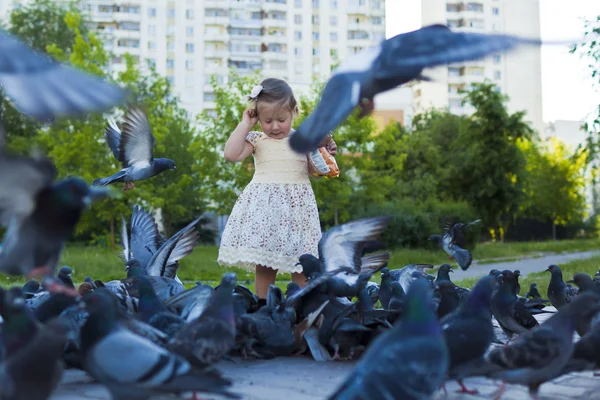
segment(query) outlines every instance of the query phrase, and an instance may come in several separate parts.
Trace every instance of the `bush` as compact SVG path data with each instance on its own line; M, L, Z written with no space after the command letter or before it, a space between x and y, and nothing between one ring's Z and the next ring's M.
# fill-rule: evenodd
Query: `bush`
M356 218L364 218L384 215L391 216L392 220L389 227L382 236L382 240L390 247L406 247L410 248L421 247L430 247L434 246L428 239L429 235L442 233L443 220L447 218L467 223L477 218L475 213L468 204L460 202L452 202L442 203L438 201L432 200L416 204L408 200L399 200L385 205L372 205L355 212ZM472 247L479 237L481 226L479 225L472 228L466 238L468 248Z

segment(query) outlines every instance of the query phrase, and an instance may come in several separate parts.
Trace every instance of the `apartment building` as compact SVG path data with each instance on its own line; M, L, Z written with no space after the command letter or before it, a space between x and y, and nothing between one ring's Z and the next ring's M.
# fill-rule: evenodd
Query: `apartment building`
M348 56L385 39L385 0L128 0L82 0L82 8L90 17L106 48L115 54L110 65L115 72L124 68L123 54L128 53L139 59L140 65L153 64L159 73L168 77L173 84L174 92L181 100L184 107L193 115L215 106L210 77L215 74L218 83L227 82L230 66L241 76L259 70L261 75L286 78L297 92L307 91L316 76L329 77L332 65ZM11 8L27 2L29 0L0 0L0 10L5 17Z
M460 115L468 115L473 111L470 107L461 105L463 97L458 91L467 90L474 83L482 82L487 78L496 84L499 91L509 96L508 108L510 112L525 110L527 114L526 118L539 133L545 132L542 114L541 65L541 48L528 47L509 53L500 53L479 61L455 64L430 70L427 74L436 81L429 83L421 83L413 85L415 100L414 106L417 111L428 107L444 108L448 107L451 112ZM457 31L514 34L534 38L540 38L540 0L422 0L422 25L442 23Z

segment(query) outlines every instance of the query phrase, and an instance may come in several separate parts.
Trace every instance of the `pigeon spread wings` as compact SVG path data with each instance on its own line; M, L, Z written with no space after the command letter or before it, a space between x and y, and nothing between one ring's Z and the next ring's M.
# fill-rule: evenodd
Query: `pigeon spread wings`
M148 167L153 158L153 148L155 144L155 139L151 132L149 122L143 111L138 108L132 108L129 111L122 126L122 132L119 150L119 161L125 162L128 166L132 166L137 169Z
M146 267L153 255L158 249L163 242L158 231L158 227L153 217L149 212L145 210L139 205L135 205L134 210L132 214L130 226L131 234L130 241L131 251L134 258L139 261L142 267Z
M391 218L387 217L375 217L354 221L334 227L324 234L319 243L319 251L320 257L323 262L325 271L329 271L344 267L349 267L357 273L359 273L361 268L361 252L364 242L375 240L384 230L387 226Z

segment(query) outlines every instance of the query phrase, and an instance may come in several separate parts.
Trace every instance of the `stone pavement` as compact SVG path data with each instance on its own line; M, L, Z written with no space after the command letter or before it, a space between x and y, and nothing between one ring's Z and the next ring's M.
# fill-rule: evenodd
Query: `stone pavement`
M312 400L325 399L340 385L355 366L356 361L318 362L307 356L278 358L271 360L254 360L224 361L218 367L224 374L235 382L232 390L240 394L247 400ZM565 375L541 386L539 399L550 400L600 400L600 377L594 377L592 371ZM110 399L109 392L100 385L95 383L82 371L70 370L65 373L62 382L53 395L50 400L76 400L80 399L101 400ZM477 396L454 393L459 388L455 381L448 382L446 386L448 393L446 397L441 390L433 399L470 400L493 399L500 383L484 378L474 378L465 380L467 388L480 390ZM530 398L525 387L516 385L507 385L507 389L501 399L506 400L526 400ZM505 337L495 322L497 338L504 341ZM541 323L553 314L541 314L536 317ZM173 399L175 396L157 396L156 399ZM217 399L218 397L199 395L203 399ZM553 306L546 309L554 311Z

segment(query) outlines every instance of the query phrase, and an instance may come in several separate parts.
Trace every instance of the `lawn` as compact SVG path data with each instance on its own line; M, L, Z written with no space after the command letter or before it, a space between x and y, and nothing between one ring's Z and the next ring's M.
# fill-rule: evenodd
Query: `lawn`
M114 251L95 247L89 247L67 246L63 254L60 265L68 265L74 269L73 277L75 282L80 283L87 276L105 281L123 278L125 273L124 265L119 256L118 249ZM474 260L488 260L494 258L503 258L516 259L522 256L535 256L541 253L554 252L571 252L596 249L600 249L600 239L587 239L585 240L575 240L517 243L491 243L479 244L473 252ZM196 280L213 284L218 281L225 272L236 272L240 282L252 288L253 274L241 269L220 267L217 263L217 246L197 246L189 256L182 260L178 275L187 286L193 285ZM400 249L391 251L392 255L389 268L400 268L411 263L426 263L438 265L449 261L447 256L440 250L416 249ZM548 279L544 280L536 274L531 274L524 280L522 285L524 292L533 278L537 281L540 288L544 288L549 277L547 273L540 276ZM22 277L6 277L0 275L0 280L4 285L21 284L25 281ZM588 272L595 273L598 269L598 260L594 263L590 261L577 262L590 267ZM284 286L290 281L290 275L280 275L278 279L280 284ZM565 279L570 279L571 275L565 271Z

